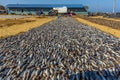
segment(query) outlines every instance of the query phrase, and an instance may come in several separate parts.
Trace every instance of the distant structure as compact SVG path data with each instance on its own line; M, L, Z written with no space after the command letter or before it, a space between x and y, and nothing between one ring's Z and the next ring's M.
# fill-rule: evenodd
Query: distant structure
M116 14L116 0L114 0L113 9L113 13Z
M6 12L6 8L4 6L0 5L0 14L5 14Z
M57 10L59 14L60 13L67 13L67 7L65 6L63 7L59 7L53 8L53 10Z
M9 4L6 6L8 10L8 14L19 14L17 15L25 14L30 15L28 14L35 15L36 15L37 11L42 10L44 14L46 14L47 15L51 9L52 10L54 8L66 6L67 8L68 13L70 11L74 12L76 14L80 14L87 15L88 13L85 7L81 4Z

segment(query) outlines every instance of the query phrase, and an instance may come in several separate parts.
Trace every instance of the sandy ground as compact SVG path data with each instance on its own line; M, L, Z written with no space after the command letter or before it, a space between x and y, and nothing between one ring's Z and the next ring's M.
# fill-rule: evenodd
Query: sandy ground
M0 15L0 19L13 19L17 18L15 19L22 18L27 18L31 16L27 16L17 15Z
M107 26L102 25L94 23L84 19L80 18L74 18L76 19L80 22L88 25L98 29L107 33L111 34L116 37L120 38L120 30L114 29Z
M106 18L102 16L96 16L92 17L89 18L99 18L109 20L116 21L120 21L120 18L116 19L118 18Z
M0 38L8 37L9 36L16 35L20 33L25 32L33 28L39 27L39 26L48 22L55 19L55 17L51 17L47 18L49 17L42 18L34 17L30 17L28 18L16 19L16 21L13 20L14 19L10 19L8 20L12 23L14 21L15 22L13 26L13 23L12 25L8 25L6 26L7 23L3 25L6 25L3 27L4 26L0 27ZM27 19L28 22L24 22L22 23L18 22L21 20L26 21ZM29 22L30 20L32 22ZM0 21L2 20L1 18Z
M20 24L20 25L24 23L33 22L37 20L31 20L27 19L29 20L25 19L7 19L1 20L0 18L0 28L3 27L8 27L13 25Z
M111 28L120 30L120 22L119 21L111 20L109 18L106 19L100 18L98 18L95 16L93 16L97 18L94 18L93 18L85 16L79 16L81 15L77 16L78 17L89 21L94 23L102 25L107 26ZM106 20L108 19L109 19L110 20ZM114 17L113 19L115 19ZM117 19L116 18L116 20L117 20Z

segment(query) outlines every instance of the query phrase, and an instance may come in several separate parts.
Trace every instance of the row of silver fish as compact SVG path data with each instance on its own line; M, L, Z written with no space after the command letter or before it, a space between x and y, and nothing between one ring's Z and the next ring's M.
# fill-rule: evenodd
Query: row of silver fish
M98 30L89 26L80 23L73 19L74 18L61 18L57 20L52 21L39 27L18 35L0 39L0 80L120 80L120 39L116 38L111 35Z

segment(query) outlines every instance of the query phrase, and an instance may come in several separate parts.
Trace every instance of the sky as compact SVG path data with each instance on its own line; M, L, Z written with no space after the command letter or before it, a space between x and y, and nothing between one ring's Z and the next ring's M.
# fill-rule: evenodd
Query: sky
M0 5L2 5L6 6L8 4L81 4L89 6L89 11L96 12L112 12L113 10L113 4L114 0L0 0ZM116 0L116 12L120 12L120 0Z

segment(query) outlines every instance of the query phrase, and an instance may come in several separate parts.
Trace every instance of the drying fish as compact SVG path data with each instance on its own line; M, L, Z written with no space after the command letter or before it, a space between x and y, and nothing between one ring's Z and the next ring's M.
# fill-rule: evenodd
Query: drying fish
M89 26L82 24L78 22L72 18L68 17L64 18L62 18L52 21L37 28L32 29L27 32L6 38L0 39L0 80L53 80L120 80L120 45L120 39L116 38L111 35L98 30Z

